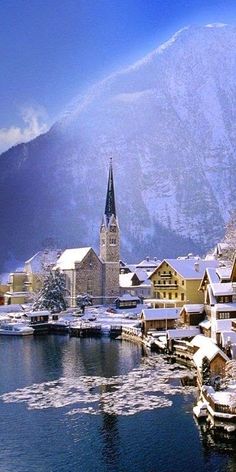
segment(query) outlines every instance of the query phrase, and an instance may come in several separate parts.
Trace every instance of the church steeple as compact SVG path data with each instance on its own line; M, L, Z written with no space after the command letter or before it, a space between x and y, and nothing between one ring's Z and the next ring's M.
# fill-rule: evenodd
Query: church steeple
M115 199L113 176L112 159L110 161L107 191L105 208L105 212L100 229L100 258L102 262L102 278L104 299L104 303L109 303L114 301L119 295L119 270L120 248L120 233L118 221L116 214Z
M110 160L107 191L106 197L105 212L100 229L100 255L102 260L106 262L115 262L119 261L119 253L120 239L118 219L116 213L115 199L114 184L113 176L112 159Z
M107 193L106 198L105 213L106 219L108 224L113 214L116 219L115 197L114 190L113 175L112 162L112 158L110 158L109 174L108 179Z

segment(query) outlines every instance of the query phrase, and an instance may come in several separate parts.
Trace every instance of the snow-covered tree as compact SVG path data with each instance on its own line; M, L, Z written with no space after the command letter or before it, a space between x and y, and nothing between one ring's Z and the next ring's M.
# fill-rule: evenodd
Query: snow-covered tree
M223 258L227 260L233 260L236 250L236 212L232 212L231 217L225 228L225 235L223 241L222 241L225 245L223 252L222 257Z
M202 360L202 366L201 370L202 382L203 385L211 385L211 378L210 365L209 360L205 355Z
M77 306L81 308L82 312L84 312L86 306L91 306L93 298L89 294L85 293L83 294L79 294L76 298L76 302Z
M233 360L229 360L225 365L225 375L222 383L221 386L223 389L228 387L230 384L235 382L236 380L236 361L234 358Z
M33 305L33 310L38 310L43 309L48 310L54 313L60 312L66 309L67 305L65 299L66 290L65 283L65 279L64 274L62 274L58 268L54 271L50 270L44 279L42 288L39 293L39 295L37 299Z

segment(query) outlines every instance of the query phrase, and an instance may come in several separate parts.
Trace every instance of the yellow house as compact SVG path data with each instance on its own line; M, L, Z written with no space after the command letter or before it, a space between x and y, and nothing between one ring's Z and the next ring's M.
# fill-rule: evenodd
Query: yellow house
M190 257L192 258L168 259L164 259L149 277L152 283L152 300L149 300L154 307L168 307L173 306L180 307L186 304L203 304L203 294L198 289L203 275L207 267L218 267L219 262L215 260L206 260Z
M57 250L44 250L37 253L25 262L23 270L18 270L9 274L9 278L8 287L4 295L4 304L23 304L32 301L33 294L41 289L44 277L44 274L48 267L53 266L56 262L59 254Z

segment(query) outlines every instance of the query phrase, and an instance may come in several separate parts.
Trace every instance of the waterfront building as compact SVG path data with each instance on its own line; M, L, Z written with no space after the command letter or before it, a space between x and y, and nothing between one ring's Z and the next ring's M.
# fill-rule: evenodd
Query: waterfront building
M225 363L230 360L227 355L213 342L213 340L200 334L196 336L190 341L190 345L194 348L195 352L193 356L193 362L197 369L197 376L200 387L202 383L202 371L203 359L206 358L209 363L209 368L212 381L214 381L214 378L219 376L222 378L225 374Z
M141 313L140 320L141 320L142 332L146 335L150 329L154 330L165 331L168 329L172 329L176 326L176 322L179 318L179 309L175 308L164 308L152 309L143 309Z
M229 267L208 268L205 272L202 278L199 289L203 294L204 298L205 310L207 317L206 322L210 323L211 335L212 339L218 344L220 345L222 341L222 333L232 330L232 325L233 321L236 321L236 258L234 258L233 264ZM231 343L232 349L232 353L236 350L233 348L234 342Z
M187 258L171 259L164 259L152 273L150 277L152 284L152 300L150 301L154 307L173 306L181 307L186 304L202 304L204 298L202 292L199 292L199 284L207 267L213 267L215 268L219 266L219 261L215 260L208 260L192 257Z

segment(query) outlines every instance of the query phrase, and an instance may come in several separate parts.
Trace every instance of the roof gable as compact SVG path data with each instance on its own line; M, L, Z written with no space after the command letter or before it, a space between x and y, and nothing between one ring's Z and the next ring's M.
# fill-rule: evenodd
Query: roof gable
M150 276L150 278L162 267L165 262L169 267L176 272L185 279L201 280L207 267L219 267L219 261L213 260L205 260L198 258L190 258L188 259L164 259L161 263Z
M77 263L81 262L92 248L90 247L86 247L82 248L78 248L66 249L62 254L58 260L56 266L56 268L60 268L62 270L70 270L75 269L75 263Z

